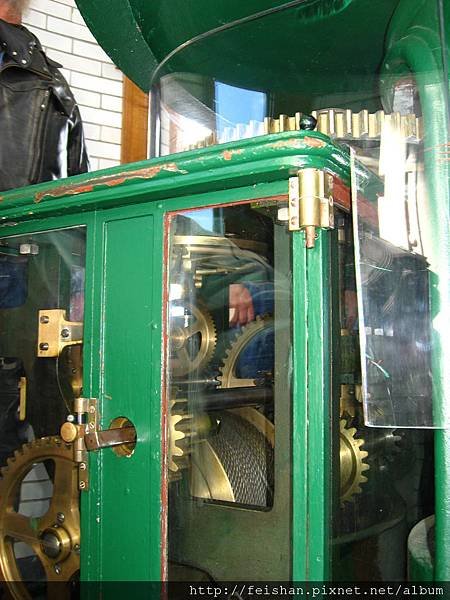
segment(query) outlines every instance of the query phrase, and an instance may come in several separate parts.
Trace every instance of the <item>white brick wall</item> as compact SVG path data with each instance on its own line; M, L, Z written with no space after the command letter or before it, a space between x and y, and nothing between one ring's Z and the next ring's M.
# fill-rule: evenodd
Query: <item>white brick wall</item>
M64 66L63 73L69 83L80 108L85 128L85 133L92 170L119 165L120 151L122 101L122 74L113 64L107 55L98 45L87 27L73 0L31 0L29 11L24 16L23 22L40 40L48 56Z

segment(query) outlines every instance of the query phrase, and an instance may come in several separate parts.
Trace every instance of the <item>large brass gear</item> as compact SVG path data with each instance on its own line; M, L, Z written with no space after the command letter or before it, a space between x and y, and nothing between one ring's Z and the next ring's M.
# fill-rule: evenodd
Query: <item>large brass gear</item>
M255 320L244 326L238 335L233 341L230 346L226 351L226 355L220 368L220 374L217 378L219 382L219 388L229 388L255 386L255 379L246 379L238 377L236 373L236 369L241 353L254 338L262 332L273 327L274 322L272 317L266 316L258 316Z
M175 308L183 308L183 315L170 314L170 366L173 376L179 377L203 368L208 364L214 353L217 338L214 322L206 308L197 303L197 305L187 304Z
M340 421L340 498L342 504L351 500L354 495L362 492L360 485L367 482L367 478L362 474L369 469L369 465L363 461L368 456L367 452L361 449L364 444L364 440L360 438L354 438L357 431L354 427L348 428L345 418Z
M13 600L29 600L31 596L22 578L14 550L15 541L26 543L39 559L44 570L47 582L47 600L70 598L70 585L79 569L80 531L78 480L78 469L73 460L73 450L71 445L66 444L58 437L45 437L24 445L9 458L6 466L1 469L0 490L0 577ZM53 486L53 493L49 508L45 514L39 517L28 517L16 511L22 482L36 463L45 463Z

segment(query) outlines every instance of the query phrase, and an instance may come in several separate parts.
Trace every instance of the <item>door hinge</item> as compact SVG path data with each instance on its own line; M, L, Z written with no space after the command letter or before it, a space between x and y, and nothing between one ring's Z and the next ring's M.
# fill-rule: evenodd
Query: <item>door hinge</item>
M288 222L290 231L305 231L306 248L311 248L315 246L316 228L330 229L334 228L333 195L333 176L322 170L311 168L307 168L299 171L297 175L289 179L289 193Z
M74 414L68 416L66 423L61 426L60 435L65 442L73 444L74 461L78 464L79 474L78 482L80 490L87 490L89 483L87 464L88 451L97 451L102 449L136 443L136 428L125 426L130 422L124 419L124 424L110 429L102 430L99 425L98 402L96 398L80 398L74 400Z

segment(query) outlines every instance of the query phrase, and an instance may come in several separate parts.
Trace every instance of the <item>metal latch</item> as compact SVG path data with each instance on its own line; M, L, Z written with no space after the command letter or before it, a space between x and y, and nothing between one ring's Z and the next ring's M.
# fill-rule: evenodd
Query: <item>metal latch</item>
M19 390L19 421L25 421L26 417L26 409L27 387L27 381L26 377L20 377L18 386Z
M37 352L37 357L55 357L59 356L64 348L69 345L81 344L83 340L83 322L72 322L66 320L66 312L62 309L47 309L39 311L38 343Z
M333 195L333 176L322 170L311 168L307 168L299 171L297 175L289 179L289 199L288 214L289 230L294 231L305 230L306 248L314 248L316 236L316 228L330 229L334 228Z
M66 423L62 425L60 432L62 439L67 443L73 443L74 460L79 466L79 490L88 490L87 451L97 451L106 448L136 443L136 431L134 427L125 426L103 430L99 429L99 417L97 407L97 398L76 398L74 404L74 415L69 415ZM127 419L123 420L128 423Z

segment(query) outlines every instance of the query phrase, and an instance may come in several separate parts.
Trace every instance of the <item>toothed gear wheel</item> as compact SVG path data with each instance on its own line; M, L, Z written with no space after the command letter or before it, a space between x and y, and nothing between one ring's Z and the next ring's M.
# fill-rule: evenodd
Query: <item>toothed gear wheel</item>
M226 356L223 360L223 364L219 369L221 374L217 378L219 382L219 388L227 388L255 386L255 378L242 378L237 373L237 366L242 353L252 341L263 332L273 329L274 322L272 317L266 316L258 316L255 320L243 327L237 337L232 341L231 345L226 351Z
M29 546L40 563L47 582L59 582L67 585L57 586L47 585L47 598L69 598L74 578L79 569L80 531L78 481L78 468L73 459L73 450L71 445L66 444L58 437L45 437L24 445L9 458L6 465L0 471L0 577L13 600L28 600L32 598L31 593L23 579L21 569L15 554L15 542L23 542ZM41 468L48 478L53 491L47 512L40 516L27 516L27 511L21 512L20 500L22 483L34 468Z
M168 459L169 475L170 482L180 478L182 469L188 468L189 463L189 455L191 451L191 443L193 435L193 416L187 412L187 399L170 399L169 426L169 455Z
M210 314L202 304L197 303L197 305L190 304L180 305L172 305L170 319L170 365L173 376L178 377L203 369L209 362L214 354L217 338L214 322ZM181 309L184 313L179 315L176 309Z
M350 501L354 494L362 493L360 485L367 482L367 478L362 474L369 469L369 465L363 461L368 456L367 452L361 449L364 444L364 439L354 437L357 431L354 427L348 428L345 418L340 421L340 496L342 505L345 501Z

